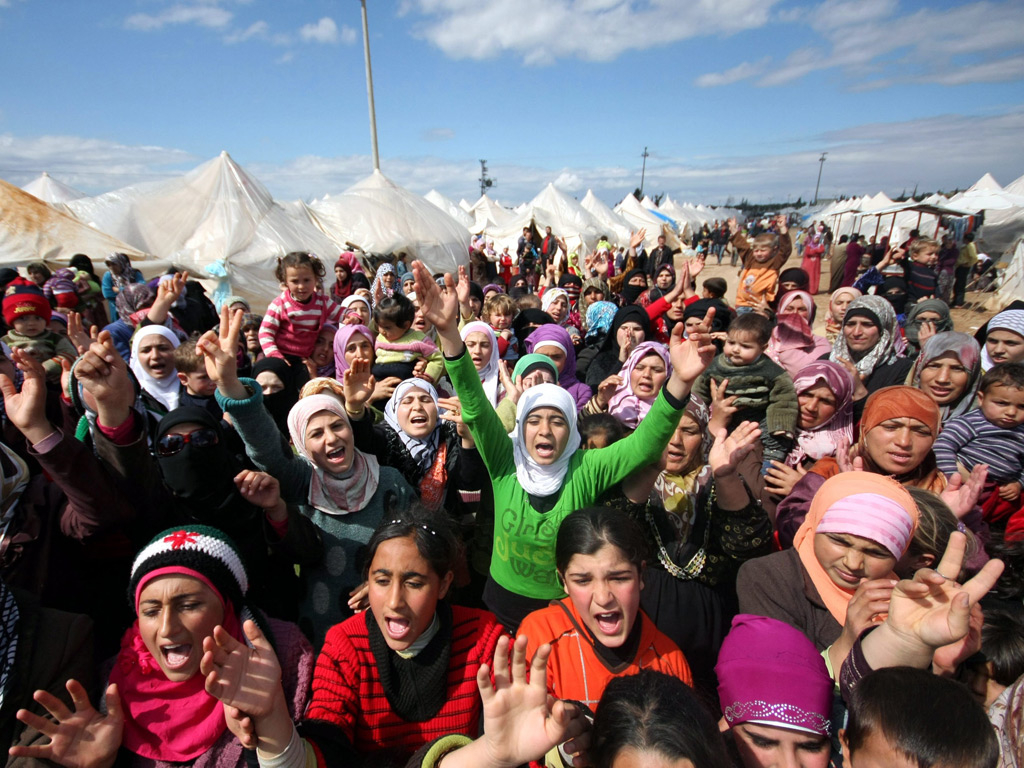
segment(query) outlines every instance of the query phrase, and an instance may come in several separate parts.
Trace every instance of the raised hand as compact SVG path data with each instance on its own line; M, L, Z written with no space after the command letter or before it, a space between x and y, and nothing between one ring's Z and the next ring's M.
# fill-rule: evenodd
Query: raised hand
M82 383L83 388L94 398L99 421L105 426L116 427L124 423L135 400L135 390L128 373L127 365L114 346L110 332L101 331L85 353L80 357L74 369L74 377Z
M852 643L863 631L877 622L877 618L886 613L894 589L898 582L890 579L875 579L861 581L848 605L846 620L843 631L849 638Z
M698 274L704 269L706 263L704 256L699 256L696 258L687 260L688 269L690 280L695 279Z
M205 677L205 689L210 695L254 718L266 717L285 704L281 684L281 667L272 646L255 623L248 619L242 628L253 647L235 639L219 625L203 642L203 656L200 662L200 671Z
M670 341L670 354L672 365L672 378L685 385L687 395L690 386L704 371L712 361L717 351L709 336L715 312L715 308L710 308L701 324L691 331L687 339L683 338L683 324L678 322L673 329Z
M466 269L463 265L458 266L458 279L456 285L456 294L464 317L468 316L470 307L469 303L471 295L470 283Z
M851 445L845 438L839 437L837 441L836 462L841 472L858 471L864 471L864 464L863 459L859 454L859 448Z
M783 498L791 493L793 488L807 473L803 466L791 467L782 462L772 460L771 465L766 474L765 488L772 494Z
M370 372L371 368L370 361L362 358L354 358L349 367L342 375L346 411L353 417L362 418L366 405L374 395L376 381Z
M506 397L510 397L513 404L517 404L519 399L522 395L524 390L522 386L522 376L519 376L515 382L512 378L510 368L507 362L503 360L499 362L499 379L506 393Z
M464 440L473 440L468 427L463 421L462 416L461 404L457 396L438 398L439 415L443 420L453 422L456 426L458 435ZM444 408L443 412L439 411Z
M947 485L940 495L941 499L948 505L958 519L963 519L977 504L988 474L988 465L977 465L971 472L966 484L958 473L954 474L949 480Z
M631 232L629 244L629 248L634 250L643 243L646 238L646 228L642 228L636 232Z
M237 350L244 313L241 309L232 314L226 305L221 310L219 334L210 329L197 341L196 352L204 358L207 374L211 380L217 383L219 389L224 396L233 399L245 399L248 395L247 390L239 383L237 375Z
M439 332L444 331L457 330L459 304L455 284L450 274L445 274L445 282L447 290L443 291L436 283L423 263L415 260L412 265L415 280L415 290L419 306L419 311L428 322L432 323Z
M540 758L553 747L582 734L588 725L581 712L572 704L554 700L548 695L546 683L546 667L551 648L547 643L538 649L530 665L528 682L526 656L527 638L521 634L514 643L510 675L508 660L509 639L503 636L498 641L494 657L494 683L492 687L488 665L482 665L476 675L483 706L484 734L480 740L488 758L476 764L511 768Z
M73 713L58 697L39 689L32 697L52 715L52 720L22 709L17 712L17 719L51 739L48 744L36 746L14 746L9 749L10 756L52 761L67 768L108 768L114 764L122 739L124 718L116 684L111 684L106 690L107 715L103 715L93 707L83 686L75 680L69 680L66 685L74 706Z
M13 349L11 359L24 375L21 392L16 391L13 381L7 376L0 373L0 390L4 398L4 407L9 420L26 438L32 444L36 444L47 437L55 431L45 416L46 392L46 374L42 364L26 351L21 349Z
M388 400L393 394L395 390L402 380L398 377L387 377L382 381L376 382L374 390L370 400L372 402L383 400Z
M98 326L93 326L90 333L86 332L82 323L82 316L79 312L70 311L68 314L68 337L74 346L79 355L84 354L87 350L92 342L97 338L99 331Z
M725 378L720 382L716 382L713 378L709 382L711 401L710 405L711 411L711 418L709 422L709 429L712 434L717 434L720 429L727 429L730 425L732 416L739 410L735 405L738 396L727 394L728 390L729 379Z
M622 377L614 373L600 382L596 395L598 402L602 409L607 409L611 399L615 392L622 384Z
M718 478L735 473L739 462L752 451L762 433L757 422L746 421L737 426L731 433L723 428L716 433L715 440L709 452L708 461L714 477Z
M234 477L235 484L242 496L253 505L269 511L279 509L283 505L280 493L280 485L277 479L267 473L248 470L244 470Z

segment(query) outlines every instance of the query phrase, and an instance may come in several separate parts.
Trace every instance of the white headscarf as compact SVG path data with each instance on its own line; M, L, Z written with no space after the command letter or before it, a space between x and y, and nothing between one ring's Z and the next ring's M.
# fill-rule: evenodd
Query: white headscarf
M409 435L399 424L397 414L397 408L410 389L417 388L431 396L436 407L438 400L438 395L434 387L424 379L407 379L397 386L384 409L384 417L386 422L397 434L420 468L426 470L432 465L438 449L441 421L439 417L433 431L428 435L422 438L417 438Z
M139 349L143 339L153 335L159 335L166 339L175 350L181 344L174 332L163 325L148 325L140 327L135 333L132 342L130 367L143 389L162 404L170 411L178 407L181 384L178 378L176 370L173 366L167 375L159 380L151 375L144 367L139 357Z
M357 302L361 302L364 303L370 313L370 322L372 322L372 308L370 300L360 294L353 294L342 300L342 306L346 309L350 309L353 304Z
M562 326L568 325L569 315L572 307L572 303L565 289L553 287L545 290L542 297L542 311L547 312L554 301L560 297L564 299L566 304L566 313L558 324Z
M1004 310L993 317L988 324L987 333L997 330L1007 330L1024 337L1024 310ZM982 345L982 371L986 372L996 365L988 354L987 345Z
M575 398L559 385L544 383L527 389L518 402L516 426L512 434L515 463L519 482L528 493L537 496L548 496L557 492L562 486L572 457L582 442L577 427L577 408ZM531 412L544 407L555 408L564 415L569 428L569 440L562 454L550 465L540 465L530 456L525 444L524 424Z
M496 336L493 329L486 323L479 321L467 323L460 333L464 342L471 333L484 333L490 341L491 347L490 358L482 370L478 371L487 398L492 406L497 406L500 394L500 382L499 371L500 357L498 353L498 345Z

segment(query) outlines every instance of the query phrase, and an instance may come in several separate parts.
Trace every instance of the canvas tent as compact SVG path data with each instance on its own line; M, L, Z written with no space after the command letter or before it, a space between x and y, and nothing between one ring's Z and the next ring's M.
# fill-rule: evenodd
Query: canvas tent
M480 234L489 228L503 228L515 219L517 214L513 211L502 206L491 198L486 193L481 196L479 200L471 206L468 212L475 218L470 231L474 234Z
M474 222L474 218L458 204L446 197L433 188L424 198L456 220L468 228L467 230L471 228Z
M56 210L38 198L0 179L0 264L7 267L22 267L33 261L44 261L52 267L67 266L72 256L79 252L88 255L99 267L106 256L112 252L119 251L126 253L147 276L154 276L167 262L156 262L148 255L115 238L91 228L66 213Z
M367 253L380 254L408 253L410 263L414 258L423 261L431 272L455 272L460 265L468 265L470 234L466 227L425 199L401 187L376 170L372 174L338 195L314 202L310 208L324 230L336 243L354 245Z
M1024 206L1016 206L1008 209L987 212L984 224L980 232L979 247L998 260L1004 254L1019 252L1018 238L1024 237ZM1024 197L1024 176L1022 176L1005 187L1003 192ZM1023 285L1018 284L1019 289L1024 289ZM1023 290L1017 296L1024 296ZM1013 250L1016 243L1018 250Z
M22 187L24 191L28 192L46 203L63 203L84 197L85 194L51 177L47 172L43 172L41 175Z
M644 208L638 200L631 194L627 195L613 210L620 215L634 231L646 230L645 246L649 250L656 247L658 235L666 236L666 244L673 249L681 249L683 245L676 233L671 219Z
M608 236L610 242L615 245L628 245L631 231L630 225L610 207L594 195L593 191L589 189L581 202L581 206L595 217L602 229L602 233Z

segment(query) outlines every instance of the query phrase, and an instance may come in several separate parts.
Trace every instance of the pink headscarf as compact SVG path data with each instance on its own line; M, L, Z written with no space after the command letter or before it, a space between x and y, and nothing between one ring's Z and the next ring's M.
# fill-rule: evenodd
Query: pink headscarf
M836 400L836 411L831 417L813 429L798 429L797 444L787 457L786 462L789 466L797 466L806 458L817 460L827 456L834 456L843 440L848 447L853 442L853 397L854 385L851 375L842 365L828 361L816 361L807 365L794 379L794 386L798 396L810 389L823 384L830 389Z
M791 376L797 376L804 367L832 349L826 338L814 335L806 318L787 310L796 298L802 298L813 320L815 304L810 294L804 291L796 290L785 293L779 304L776 328L772 332L767 351L768 357L776 362Z
M371 454L366 454L353 447L354 456L350 469L343 474L331 474L316 465L311 459L305 445L305 430L312 417L318 413L326 411L338 416L351 426L344 407L337 397L318 393L299 400L291 409L288 416L288 426L291 439L299 454L310 463L312 473L308 501L311 506L329 515L338 516L362 510L376 492L379 482L379 464L377 458Z
M618 419L628 428L635 429L641 420L647 415L657 394L647 400L639 397L633 391L631 383L631 375L641 360L651 354L657 354L665 363L668 376L672 371L671 359L667 347L659 342L652 341L639 344L631 353L619 374L623 381L616 390L609 402L609 413Z
M343 373L350 367L345 357L345 350L351 338L354 334L358 333L365 336L370 342L372 348L375 340L373 334L366 326L359 324L351 324L349 325L342 325L339 329L334 338L335 377L340 378Z

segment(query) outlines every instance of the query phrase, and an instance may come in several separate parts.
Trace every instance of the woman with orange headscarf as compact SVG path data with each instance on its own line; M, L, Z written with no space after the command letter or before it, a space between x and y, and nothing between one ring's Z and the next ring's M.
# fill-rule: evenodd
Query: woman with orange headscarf
M885 617L891 593L899 578L892 571L911 543L919 518L918 508L907 490L897 480L872 472L843 472L824 481L815 496L807 516L795 534L794 548L746 562L740 569L737 584L740 612L780 619L803 631L820 650L829 649L826 660L837 674L853 643L864 629Z
M777 506L776 525L782 546L792 546L795 535L807 515L813 500L826 480L848 468L861 467L865 472L891 476L904 485L922 488L938 494L944 491L946 484L943 474L938 471L932 447L939 433L941 418L940 409L927 394L918 389L906 386L893 386L880 389L868 397L860 424L860 439L849 457L840 455L820 459Z

